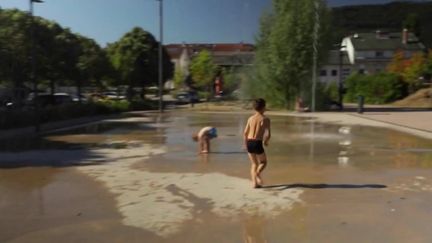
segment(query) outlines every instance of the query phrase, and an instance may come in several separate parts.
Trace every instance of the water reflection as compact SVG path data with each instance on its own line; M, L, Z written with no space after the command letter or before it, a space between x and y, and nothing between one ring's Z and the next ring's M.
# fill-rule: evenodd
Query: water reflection
M310 144L309 155L310 161L314 161L315 149L315 122L313 119L310 123L310 135L311 133L310 140Z
M253 216L246 219L245 220L243 224L243 242L246 243L266 243L268 242L266 238L264 229L265 227L265 222L263 218L259 216Z
M347 126L343 126L338 129L338 133L342 135L341 140L339 143L340 149L339 156L337 159L338 165L341 167L348 167L349 165L350 160L349 153L350 147L352 144L351 132L352 128Z

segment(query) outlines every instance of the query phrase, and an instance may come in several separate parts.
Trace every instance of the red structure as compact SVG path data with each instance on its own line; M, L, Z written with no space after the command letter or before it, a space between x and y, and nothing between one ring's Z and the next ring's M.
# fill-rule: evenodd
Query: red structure
M222 76L217 76L215 80L215 95L222 95L223 91L223 81Z

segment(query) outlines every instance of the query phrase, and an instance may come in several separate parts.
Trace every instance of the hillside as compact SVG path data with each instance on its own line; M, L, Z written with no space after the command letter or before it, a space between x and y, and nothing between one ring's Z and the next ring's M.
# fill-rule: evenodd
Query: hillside
M411 17L415 15L419 25L418 31L419 33L419 37L428 48L432 48L432 2L394 2L389 4L379 5L365 5L338 7L333 9L333 17L332 22L335 27L334 31L333 42L338 43L345 36L351 33L360 32L368 32L377 30L392 31L401 31L404 22L411 14Z
M405 107L415 107L432 108L432 88L426 88L420 90L413 94L407 97L402 100L397 101L393 104L396 106Z

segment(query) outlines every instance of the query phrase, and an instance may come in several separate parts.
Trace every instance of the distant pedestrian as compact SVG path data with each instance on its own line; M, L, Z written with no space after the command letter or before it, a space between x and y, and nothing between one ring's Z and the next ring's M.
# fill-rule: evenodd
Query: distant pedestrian
M302 98L300 97L298 97L296 101L295 111L296 110L298 112L307 112L309 111L309 107L305 106Z
M247 149L249 158L251 162L251 176L253 188L260 188L264 183L261 177L261 174L267 165L267 158L264 150L263 145L268 146L268 143L271 137L270 120L268 117L264 116L264 113L266 109L266 103L264 99L258 99L254 101L253 106L256 113L249 118L246 125L244 132L244 144Z
M201 128L199 132L192 135L192 139L197 142L198 142L198 153L201 154L206 154L210 152L210 140L217 137L217 129L214 127L208 126L208 127Z

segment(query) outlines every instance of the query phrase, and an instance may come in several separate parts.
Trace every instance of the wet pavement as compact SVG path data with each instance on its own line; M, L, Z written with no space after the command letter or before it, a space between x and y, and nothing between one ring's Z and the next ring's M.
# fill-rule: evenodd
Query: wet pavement
M252 190L249 178L249 164L246 153L242 149L242 131L249 113L205 113L175 112L162 115L151 114L106 122L47 134L39 138L18 138L0 142L0 242L230 242L432 242L429 223L432 210L432 141L388 129L358 126L349 126L321 123L312 118L272 116L272 141L267 149L269 165L264 174L266 188ZM197 156L197 144L192 141L191 134L207 124L218 128L219 137L211 142L212 154Z

